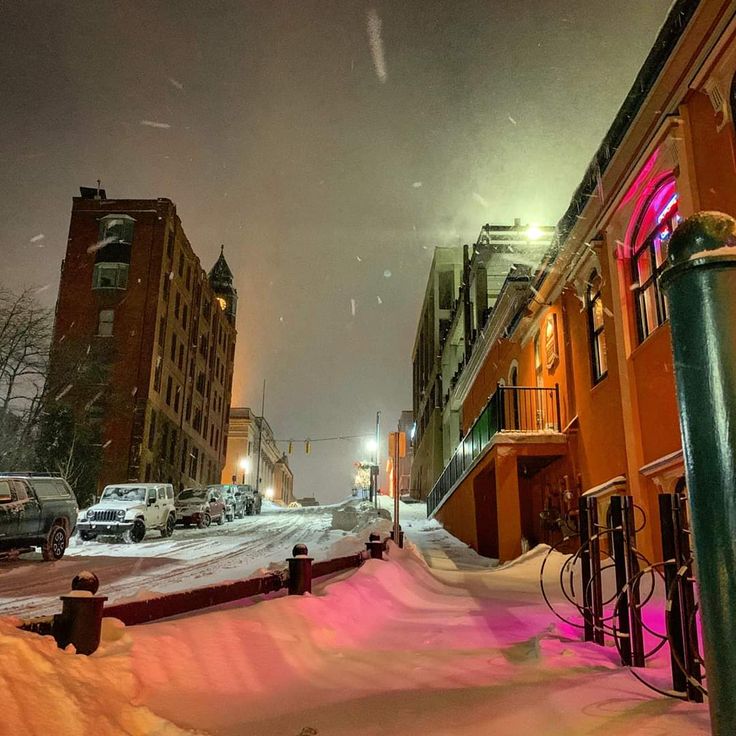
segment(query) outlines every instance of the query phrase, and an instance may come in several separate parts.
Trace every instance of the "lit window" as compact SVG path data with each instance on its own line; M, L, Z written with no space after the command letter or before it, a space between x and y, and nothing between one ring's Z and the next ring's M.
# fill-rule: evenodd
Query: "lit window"
M93 276L93 288L98 289L106 288L127 289L129 267L129 263L117 263L99 262L94 265Z
M588 283L586 303L588 314L590 350L593 384L597 383L607 375L607 353L604 326L604 309L601 294L601 277L594 271L591 275Z
M675 178L671 177L660 185L649 199L640 216L632 245L631 267L632 271L632 292L636 311L638 338L641 343L647 337L668 318L666 304L658 283L658 279L667 257L669 240L672 233L682 219L679 213L679 205Z
M227 307L227 303L225 299L221 297L216 297L216 300L222 311L225 311Z
M113 334L114 310L109 309L105 309L99 311L98 332L98 336L112 336Z

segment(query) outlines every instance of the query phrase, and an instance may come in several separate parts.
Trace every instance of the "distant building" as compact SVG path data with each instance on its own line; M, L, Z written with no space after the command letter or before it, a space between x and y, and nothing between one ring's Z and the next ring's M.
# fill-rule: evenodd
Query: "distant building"
M102 440L102 464L97 485L131 480L172 482L176 487L211 483L219 478L224 461L236 336L235 321L237 296L231 272L222 253L209 274L204 271L183 230L174 203L167 199L107 199L104 190L83 188L73 201L66 255L62 265L51 356L50 385L69 386L47 402L65 402L77 412L87 412L99 424ZM100 371L99 389L88 401L77 395L77 377L69 373L71 361L87 355Z
M299 504L303 507L315 507L320 505L318 500L314 497L303 497L305 498L296 499Z
M237 478L239 482L257 487L262 494L274 500L287 504L294 500L293 491L293 473L288 464L287 456L280 451L274 439L270 425L264 418L256 416L249 407L232 407L229 413L229 431L227 443L226 463L223 469L221 482L228 483ZM256 471L260 465L260 473Z
M406 410L401 413L398 425L398 431L403 433L405 437L405 456L399 458L397 470L394 466L394 459L389 453L386 464L388 488L388 495L393 497L393 493L396 480L398 480L399 495L409 494L411 490L411 473L414 454L413 439L415 432L414 416L412 410ZM394 478L397 473L399 478Z
M413 415L416 421L416 430L414 444L414 456L410 486L414 495L423 499L427 496L443 467L442 434L442 387L440 371L440 344L449 327L452 311L457 301L462 273L462 249L458 247L437 247L434 253L418 325L413 352Z

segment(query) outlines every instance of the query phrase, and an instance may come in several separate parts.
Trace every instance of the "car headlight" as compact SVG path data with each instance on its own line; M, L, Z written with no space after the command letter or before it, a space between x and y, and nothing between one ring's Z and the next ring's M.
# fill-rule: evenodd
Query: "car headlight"
M125 518L125 510L123 509L119 509L116 514L118 520L121 521Z
M95 517L95 512L90 510L90 511L85 512L84 517L88 520L93 520Z

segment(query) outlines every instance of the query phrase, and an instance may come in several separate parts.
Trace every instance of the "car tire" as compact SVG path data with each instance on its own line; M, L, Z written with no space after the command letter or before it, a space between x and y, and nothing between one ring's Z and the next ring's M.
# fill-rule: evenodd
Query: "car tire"
M171 537L174 531L175 525L175 516L172 514L170 514L165 525L161 530L161 536L165 538Z
M226 515L224 511L223 511L218 518L218 525L221 526L225 523L226 519Z
M97 539L97 534L92 532L84 531L79 531L79 535L82 541L91 541Z
M59 560L63 557L68 541L68 536L65 528L60 524L54 524L49 531L47 538L42 548L42 556L45 561L54 561Z
M211 522L211 518L209 513L205 513L201 518L198 524L198 528L206 528L210 526Z
M136 544L141 542L145 536L146 530L144 522L140 519L136 519L131 529L125 533L124 538L125 542Z

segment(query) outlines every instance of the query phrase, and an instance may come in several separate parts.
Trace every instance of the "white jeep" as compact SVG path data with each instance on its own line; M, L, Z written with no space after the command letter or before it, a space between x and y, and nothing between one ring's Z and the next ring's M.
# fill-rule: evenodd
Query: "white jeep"
M149 529L158 529L163 537L169 537L173 532L176 521L176 513L174 503L174 492L171 484L151 483L127 483L106 486L98 503L80 513L77 525L77 529L82 540L93 540L99 535L109 535L122 536L126 542L138 543L142 540Z

